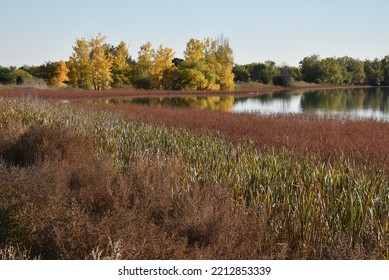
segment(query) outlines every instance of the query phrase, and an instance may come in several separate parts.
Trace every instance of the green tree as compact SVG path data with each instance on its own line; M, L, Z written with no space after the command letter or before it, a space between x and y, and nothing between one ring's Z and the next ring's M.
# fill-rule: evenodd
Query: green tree
M31 78L32 76L32 75L22 69L19 68L19 69L14 70L13 75L15 78L16 84L19 85L23 84L26 78Z
M333 84L338 85L343 83L343 73L341 65L338 62L335 58L327 58L320 61L319 66L320 72L319 79L321 83L328 84Z
M29 66L25 65L20 68L24 70L30 74L34 77L43 79L47 84L50 84L50 82L54 77L56 74L56 69L58 65L58 62L45 62L45 63L39 66Z
M337 59L339 64L344 68L342 68L343 74L343 83L348 84L363 84L365 80L366 77L364 71L364 64L362 61L346 56Z
M179 77L181 82L179 87L185 90L195 90L200 89L198 90L206 89L208 84L208 82L204 74L200 71L194 68L185 68L187 69L182 69L179 73Z
M235 64L232 71L234 75L234 81L237 82L249 82L250 80L250 74L246 66L242 65Z
M382 85L389 86L389 55L387 56L386 56L382 59L381 64L382 72L383 76L383 80Z
M22 85L24 82L24 78L21 76L17 76L16 80L16 84L18 85Z
M320 76L321 69L320 68L320 56L318 55L311 55L313 56L306 57L301 61L300 62L300 67L302 75L302 79L306 82L311 83L321 83Z
M251 80L254 81L263 83L262 73L263 73L266 67L266 65L262 63L253 63L246 65L246 69L248 70Z
M294 80L292 75L292 71L291 67L285 65L279 68L279 74L274 76L273 79L273 84L275 85L286 86L290 86L293 84Z
M273 77L280 74L279 70L276 66L275 62L271 61L267 61L264 63L254 63L250 64L247 66L250 73L251 80L259 82L265 84L269 84L273 82Z
M15 77L13 74L13 73L16 69L16 67L4 67L0 66L0 83L5 84L9 84L14 83L16 82Z
M299 67L289 66L288 65L289 70L294 81L302 81L302 76L301 69Z
M380 86L384 80L384 74L382 68L382 63L380 60L376 59L372 61L368 60L367 59L364 63L364 71L366 76L365 83L371 85L376 86Z
M32 76L31 74L24 70L19 68L20 69L17 69L13 71L13 75L16 77L21 77L25 79L26 78L31 78Z
M216 84L217 77L214 71L210 68L208 63L203 59L197 61L189 60L183 61L178 67L178 74L177 89L194 90L203 90L207 89L212 90L219 89L220 85Z

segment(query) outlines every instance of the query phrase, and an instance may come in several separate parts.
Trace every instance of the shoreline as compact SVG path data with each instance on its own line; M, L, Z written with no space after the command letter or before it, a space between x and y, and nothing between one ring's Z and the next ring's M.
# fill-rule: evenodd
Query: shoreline
M361 88L369 88L373 87L364 85L360 86L352 85L306 85L302 86L298 85L289 87L277 86L266 86L258 88L249 88L232 90L204 91L185 91L163 90L148 90L127 88L117 89L111 89L103 91L97 91L74 89L38 89L20 88L0 90L0 97L15 97L28 95L39 98L48 99L88 99L113 98L156 97L169 97L192 96L218 96L222 95L245 96L255 94L260 95L275 92L298 90L318 90L322 89Z

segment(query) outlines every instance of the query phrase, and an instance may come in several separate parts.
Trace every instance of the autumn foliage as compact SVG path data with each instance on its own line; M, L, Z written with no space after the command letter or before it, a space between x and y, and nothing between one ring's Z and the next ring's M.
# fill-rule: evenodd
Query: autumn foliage
M55 71L55 75L50 81L50 85L61 88L68 86L64 83L69 80L68 76L69 70L66 64L62 59L61 61L59 61L57 66L56 67Z
M215 40L208 38L201 41L192 39L188 42L184 60L177 60L173 49L161 45L155 50L149 42L140 47L137 61L131 61L126 44L122 42L116 47L110 46L105 43L105 37L100 34L89 41L83 38L76 40L76 44L73 48L74 51L68 62L70 82L74 88L100 90L132 84L135 88L154 89L167 89L176 90L180 89L191 90L215 90L219 89L230 90L234 88L234 76L232 72L233 62L232 50L227 39L223 36ZM57 80L63 79L57 75Z

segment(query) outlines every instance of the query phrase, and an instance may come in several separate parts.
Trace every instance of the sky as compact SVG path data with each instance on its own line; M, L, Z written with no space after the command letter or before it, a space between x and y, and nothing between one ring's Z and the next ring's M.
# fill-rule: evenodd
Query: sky
M135 59L141 45L149 41L157 48L161 45L172 48L176 51L176 57L182 57L186 44L191 38L202 39L209 37L215 38L222 34L228 38L233 49L235 62L241 64L271 60L280 65L285 64L297 66L304 57L317 54L323 57L340 57L346 55L364 60L378 58L389 55L389 26L388 22L389 0L235 0L198 0L194 1L174 0L53 0L0 0L0 65L5 66L40 65L48 61L69 60L76 38L92 38L100 32L107 37L106 43L116 45L123 41L128 45L131 56Z

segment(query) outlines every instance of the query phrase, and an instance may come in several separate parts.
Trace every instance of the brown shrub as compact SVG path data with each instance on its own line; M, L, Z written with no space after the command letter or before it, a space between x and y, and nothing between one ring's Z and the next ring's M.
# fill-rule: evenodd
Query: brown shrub
M63 160L66 158L69 160L75 160L83 150L86 145L94 144L91 140L88 144L87 142L79 143L75 140L75 136L69 131L63 131L59 134L58 132L45 127L40 127L34 126L29 128L26 132L19 137L16 142L10 143L8 147L4 147L0 155L3 160L9 165L30 166L46 160Z

